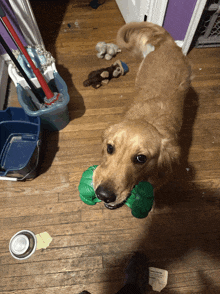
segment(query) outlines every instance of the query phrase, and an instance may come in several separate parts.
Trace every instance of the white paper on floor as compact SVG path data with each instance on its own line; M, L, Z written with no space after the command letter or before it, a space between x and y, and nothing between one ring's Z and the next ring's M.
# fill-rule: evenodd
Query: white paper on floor
M167 285L168 275L168 271L165 270L152 267L149 267L149 285L151 285L153 290L159 292Z

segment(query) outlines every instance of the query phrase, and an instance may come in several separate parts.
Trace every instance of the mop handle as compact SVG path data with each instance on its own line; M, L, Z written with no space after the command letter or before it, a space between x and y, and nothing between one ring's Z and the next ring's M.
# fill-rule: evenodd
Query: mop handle
M42 88L45 94L47 99L51 99L54 95L52 91L50 89L40 71L34 64L32 60L26 50L19 38L17 34L13 28L10 22L4 12L1 6L0 7L0 15L1 21L4 26L10 35L12 39L15 43L18 48L19 49L20 49L26 58L30 65Z
M16 66L20 72L31 89L35 96L36 96L40 103L43 103L44 101L40 96L36 90L35 86L34 85L28 77L23 69L15 57L6 43L3 38L1 34L0 35L0 42Z

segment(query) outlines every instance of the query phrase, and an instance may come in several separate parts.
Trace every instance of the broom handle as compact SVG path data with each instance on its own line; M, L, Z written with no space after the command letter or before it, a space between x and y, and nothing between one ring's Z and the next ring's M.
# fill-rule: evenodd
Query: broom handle
M44 101L41 97L36 90L35 86L34 85L28 77L23 69L15 57L6 43L3 38L1 34L0 35L0 42L10 57L13 62L20 72L31 89L35 96L36 96L40 103L43 103Z
M42 88L45 94L47 99L51 99L54 95L52 91L50 89L40 71L34 64L32 60L26 50L19 38L17 34L13 28L10 22L4 12L1 6L0 7L0 18L2 23L8 32L14 42L18 48L19 49L20 49L26 58L30 65Z

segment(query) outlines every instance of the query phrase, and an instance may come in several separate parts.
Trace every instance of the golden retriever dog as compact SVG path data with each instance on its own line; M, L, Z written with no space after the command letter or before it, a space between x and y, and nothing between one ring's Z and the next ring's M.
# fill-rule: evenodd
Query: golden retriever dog
M182 124L183 108L184 99L189 88L190 84L191 69L187 59L168 32L163 28L157 25L146 22L141 23L130 23L125 25L118 31L117 38L117 42L120 48L129 50L144 57L138 71L135 83L136 91L133 103L120 123L111 126L103 133L103 158L101 163L94 172L93 177L93 182L96 195L100 200L104 201L106 207L112 209L117 208L124 204L132 189L136 185L141 181L148 181L156 188L160 187L169 174L172 173L172 167L173 163L177 162L180 156L180 148L178 142L178 135Z

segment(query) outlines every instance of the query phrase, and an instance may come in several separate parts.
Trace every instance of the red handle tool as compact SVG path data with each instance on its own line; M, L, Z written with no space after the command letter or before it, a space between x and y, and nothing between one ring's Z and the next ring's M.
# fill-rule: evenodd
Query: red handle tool
M45 94L47 99L51 99L54 95L52 91L50 89L40 71L34 64L32 60L26 50L19 38L17 34L11 24L4 12L1 6L0 7L0 18L2 23L6 29L17 47L24 55L29 63L31 67L41 86L41 87Z

